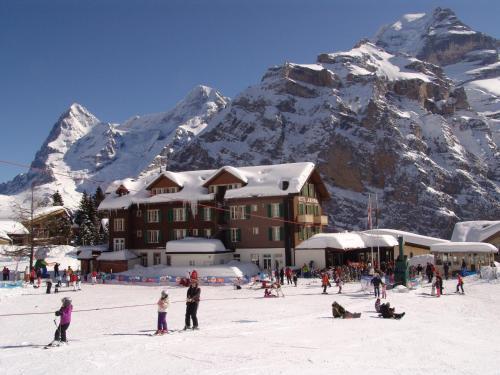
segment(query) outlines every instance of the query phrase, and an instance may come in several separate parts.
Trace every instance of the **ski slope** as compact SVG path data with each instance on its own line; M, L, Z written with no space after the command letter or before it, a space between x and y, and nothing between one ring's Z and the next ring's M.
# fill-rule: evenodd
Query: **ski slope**
M161 337L150 337L156 326L156 303L162 287L106 285L84 285L81 292L69 291L48 295L36 289L1 290L0 317L0 373L4 375L19 374L48 374L57 371L69 371L73 374L219 374L416 374L500 374L499 297L500 285L467 278L465 286L466 295L446 295L439 299L430 296L430 287L400 294L388 291L389 300L399 312L406 311L406 316L400 321L379 319L374 311L374 297L360 292L360 283L344 285L345 294L337 295L335 286L329 289L330 295L321 295L320 280L299 280L299 287L284 286L285 298L262 298L264 291L245 288L238 291L228 287L202 287L202 299L198 312L201 330L172 334ZM54 330L54 314L4 316L7 314L39 313L56 311L63 296L72 296L75 311L68 335L70 345L46 350L41 347L51 341ZM186 288L168 287L171 303L167 317L168 329L181 329L184 324ZM362 312L362 318L353 320L332 320L331 303L335 300L352 312ZM455 281L445 281L445 293L454 290Z

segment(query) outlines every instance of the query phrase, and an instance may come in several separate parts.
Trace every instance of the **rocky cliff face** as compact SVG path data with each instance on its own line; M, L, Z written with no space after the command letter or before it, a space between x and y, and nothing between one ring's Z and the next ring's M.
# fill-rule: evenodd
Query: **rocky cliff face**
M309 160L316 162L333 196L328 208L334 229L356 229L366 227L367 193L377 194L381 213L380 225L432 235L448 237L457 220L499 217L500 211L500 195L498 169L498 144L494 139L490 119L471 105L466 87L447 73L445 64L456 63L476 49L490 47L497 42L488 36L472 37L464 50L454 55L450 52L458 35L467 35L465 27L450 11L437 9L432 15L404 16L408 19L422 23L418 43L403 36L396 38L397 30L392 29L390 39L387 32L380 32L375 42L363 41L350 51L320 54L314 64L287 64L269 69L260 83L242 92L209 125L195 141L172 156L170 165L177 169L214 168L225 164L238 165L261 164ZM444 25L449 25L447 34Z

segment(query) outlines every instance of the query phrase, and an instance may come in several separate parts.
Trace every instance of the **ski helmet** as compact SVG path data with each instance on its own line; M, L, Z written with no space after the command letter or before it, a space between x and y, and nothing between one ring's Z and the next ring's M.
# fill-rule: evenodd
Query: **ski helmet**
M161 294L161 298L164 298L168 297L168 294L166 290L162 290Z
M61 299L63 306L66 307L70 305L72 301L70 297L65 297Z

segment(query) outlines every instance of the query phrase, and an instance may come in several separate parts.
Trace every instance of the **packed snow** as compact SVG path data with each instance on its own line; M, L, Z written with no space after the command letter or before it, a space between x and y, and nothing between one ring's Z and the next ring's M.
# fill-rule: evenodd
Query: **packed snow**
M23 288L0 290L1 351L0 374L48 374L57 371L69 371L74 375L102 373L123 375L146 373L218 375L223 374L300 374L325 373L394 375L422 373L429 374L467 374L495 375L499 373L500 323L498 319L500 284L467 277L465 281L465 295L454 294L456 280L444 281L445 293L441 298L432 297L430 284L400 293L388 290L388 300L397 312L406 312L404 319L397 321L378 318L374 308L374 295L363 292L359 283L345 284L341 295L336 294L337 287L329 288L329 295L322 295L319 279L299 279L298 287L282 286L286 298L263 298L263 289L254 290L245 285L239 291L229 286L215 287L201 287L201 300L198 312L200 331L178 332L184 325L186 288L109 285L84 285L79 293L62 289L60 294L45 294L43 289ZM53 339L55 312L60 306L62 297L72 297L74 309L71 324L67 332L69 345L46 350L42 347ZM158 337L151 337L157 322L157 302L163 289L167 290L171 302L167 316L168 329L173 333ZM331 305L334 300L350 311L362 313L361 319L332 319Z

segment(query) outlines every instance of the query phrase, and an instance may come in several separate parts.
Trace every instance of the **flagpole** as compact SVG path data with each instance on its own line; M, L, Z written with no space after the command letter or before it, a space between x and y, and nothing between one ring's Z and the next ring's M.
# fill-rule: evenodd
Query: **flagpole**
M376 194L375 201L376 199L375 206L376 204L375 211L375 217L376 217L375 221L376 225L376 229L378 229L378 196L376 192ZM378 263L379 269L380 269L381 262L380 255L380 247L378 241L377 243Z
M372 217L371 196L369 192L368 201L368 229L371 230L372 228ZM374 259L373 248L373 244L371 244L371 266L374 270Z

